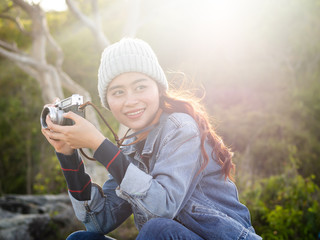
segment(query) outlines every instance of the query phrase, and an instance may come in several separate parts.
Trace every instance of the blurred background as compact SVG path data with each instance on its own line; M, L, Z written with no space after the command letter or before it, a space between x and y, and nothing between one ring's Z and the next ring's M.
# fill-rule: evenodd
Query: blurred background
M65 0L45 1L1 0L0 5L0 197L15 194L42 196L40 195L67 193L66 184L53 150L41 134L39 119L43 105L57 96L62 99L74 93L80 93L100 107L115 129L119 126L108 112L102 109L97 90L97 73L102 49L124 37L136 37L144 39L153 47L169 80L174 79L175 84L183 78L195 88L205 89L206 94L203 101L212 117L213 124L226 143L234 152L234 161L237 167L236 178L240 200L249 207L256 232L266 239L320 239L320 174L320 0L201 0L197 1L185 0L111 0L103 1ZM105 180L107 173L88 163L91 175L100 183ZM92 112L87 117L111 139L109 131ZM130 222L123 226L132 229L122 234L122 239L134 238L134 228Z

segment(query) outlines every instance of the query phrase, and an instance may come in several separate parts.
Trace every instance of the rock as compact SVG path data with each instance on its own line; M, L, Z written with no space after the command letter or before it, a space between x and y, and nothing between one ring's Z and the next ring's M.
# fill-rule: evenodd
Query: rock
M0 198L0 240L31 240L44 239L48 240L53 239L57 240L60 239L64 239L72 232L83 228L83 226L76 218L68 196L65 193L60 195L43 195L39 196L29 195L8 195Z

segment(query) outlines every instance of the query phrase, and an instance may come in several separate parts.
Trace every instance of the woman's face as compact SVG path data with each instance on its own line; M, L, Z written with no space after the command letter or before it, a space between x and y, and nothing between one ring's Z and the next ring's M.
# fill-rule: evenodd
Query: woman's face
M116 119L122 124L135 131L141 130L150 124L154 118L159 108L159 91L158 86L154 80L144 74L135 72L131 72L129 73L124 73L116 77L109 85L107 91L107 100L111 111Z

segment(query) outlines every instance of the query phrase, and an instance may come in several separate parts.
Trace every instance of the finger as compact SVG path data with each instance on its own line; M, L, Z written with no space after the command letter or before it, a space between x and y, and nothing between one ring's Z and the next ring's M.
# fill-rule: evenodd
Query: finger
M48 138L47 133L48 129L42 128L41 131L43 135L47 138Z
M55 98L54 99L52 103L54 104L54 105L58 103L59 101L60 103L60 99L57 97Z
M49 138L49 139L57 141L64 140L64 135L62 133L53 131L51 130L50 132L50 130L46 133Z
M68 112L63 114L63 117L73 120L76 124L82 117L75 113L71 111Z
M49 130L54 124L51 119L49 115L49 113L46 117L46 121L47 127Z
M41 130L43 134L50 144L52 144L57 140L52 139L49 135L50 135L50 130L48 129L43 129Z
M48 115L47 114L46 121L49 131L50 130L55 132L64 133L67 129L66 130L67 126L64 126L56 124L53 123Z

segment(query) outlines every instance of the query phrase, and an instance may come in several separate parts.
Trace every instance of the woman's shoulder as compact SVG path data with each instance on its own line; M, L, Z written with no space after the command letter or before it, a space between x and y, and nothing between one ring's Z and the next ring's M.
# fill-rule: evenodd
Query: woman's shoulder
M198 128L197 124L193 117L188 114L179 112L173 112L175 113L166 114L165 118L163 124L164 122L165 127L178 129L183 128L195 130L199 129Z

